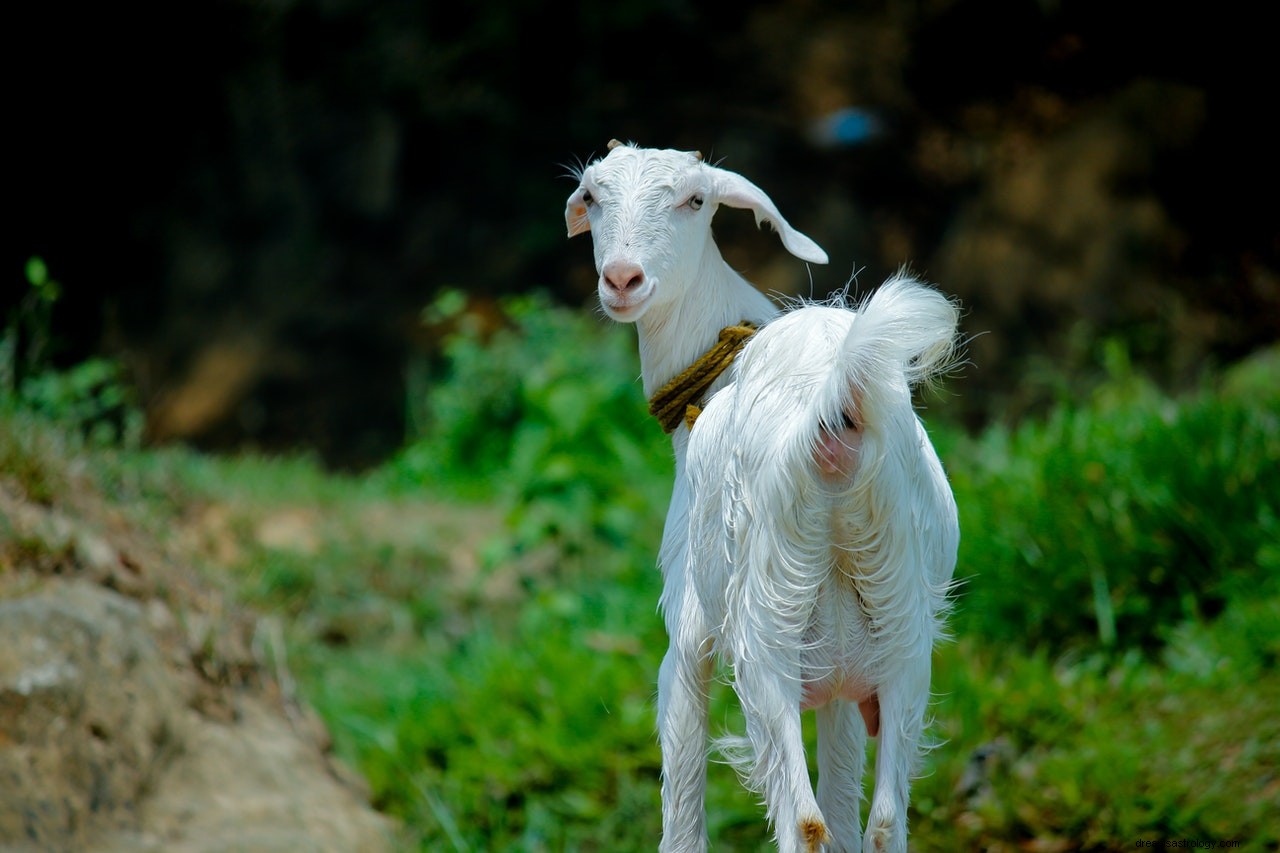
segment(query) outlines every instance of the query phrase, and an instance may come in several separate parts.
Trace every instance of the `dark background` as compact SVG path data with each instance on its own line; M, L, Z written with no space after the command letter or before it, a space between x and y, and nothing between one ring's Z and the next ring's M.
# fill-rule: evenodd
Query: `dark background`
M904 262L964 301L972 362L954 410L972 424L1031 411L1051 397L1051 385L1088 381L1102 340L1123 340L1138 365L1174 388L1276 339L1280 326L1280 250L1273 123L1276 52L1262 3L1176 4L1012 0L860 3L438 3L306 1L40 5L9 13L9 202L18 224L4 238L3 306L7 315L24 292L23 263L38 254L64 289L53 320L61 365L102 353L120 359L137 389L153 442L181 440L212 448L312 449L338 467L378 462L405 440L406 365L432 356L436 341L419 314L441 288L462 288L483 312L502 294L541 288L586 309L595 284L589 245L565 240L562 213L572 165L600 154L611 136L657 147L694 148L762 185L791 222L826 248L833 264L809 273L739 212L722 211L716 227L728 259L764 289L825 295L859 270L858 287L869 289ZM823 120L849 107L872 123L871 135L842 141L822 132Z

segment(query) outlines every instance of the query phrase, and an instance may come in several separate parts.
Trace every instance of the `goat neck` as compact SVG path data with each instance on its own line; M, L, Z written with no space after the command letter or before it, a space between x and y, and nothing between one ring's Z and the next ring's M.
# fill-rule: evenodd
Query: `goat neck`
M778 307L726 263L709 233L701 263L686 282L668 282L681 298L666 303L656 304L637 321L642 380L646 397L652 396L657 390L695 361L715 343L722 328L746 320L760 325L777 315Z

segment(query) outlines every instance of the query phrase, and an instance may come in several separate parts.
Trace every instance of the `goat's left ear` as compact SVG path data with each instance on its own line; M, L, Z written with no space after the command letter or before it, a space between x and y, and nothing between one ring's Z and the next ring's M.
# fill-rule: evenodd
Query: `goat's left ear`
M590 222L584 197L585 189L580 186L566 201L565 216L568 237L572 237L590 230Z
M798 258L813 263L824 264L828 263L828 256L813 240L790 226L769 197L757 186L737 173L718 168L712 168L718 202L732 207L753 210L758 225L767 222L777 231L786 249Z

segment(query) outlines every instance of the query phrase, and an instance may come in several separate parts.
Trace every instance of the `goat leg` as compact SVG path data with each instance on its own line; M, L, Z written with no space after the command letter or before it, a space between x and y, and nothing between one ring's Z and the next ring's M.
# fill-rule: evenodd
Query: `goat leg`
M659 670L658 693L658 727L662 758L662 791L663 833L659 850L665 853L696 853L707 850L705 798L708 733L708 693L712 670L711 644L696 596L677 576L669 575L663 601L671 643Z
M866 736L864 722L855 711L854 704L842 699L835 699L815 709L817 729L818 789L817 798L822 814L826 818L830 835L825 853L858 853L861 849L861 830L860 809L862 797L862 782L866 758Z

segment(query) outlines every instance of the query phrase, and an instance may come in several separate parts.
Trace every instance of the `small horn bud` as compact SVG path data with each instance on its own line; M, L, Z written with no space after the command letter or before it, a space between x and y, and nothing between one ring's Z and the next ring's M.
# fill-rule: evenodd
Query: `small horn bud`
M607 144L607 150L612 150L617 147L624 144L615 138L610 140Z
M693 151L693 155L697 161L702 162L704 158L701 151Z

